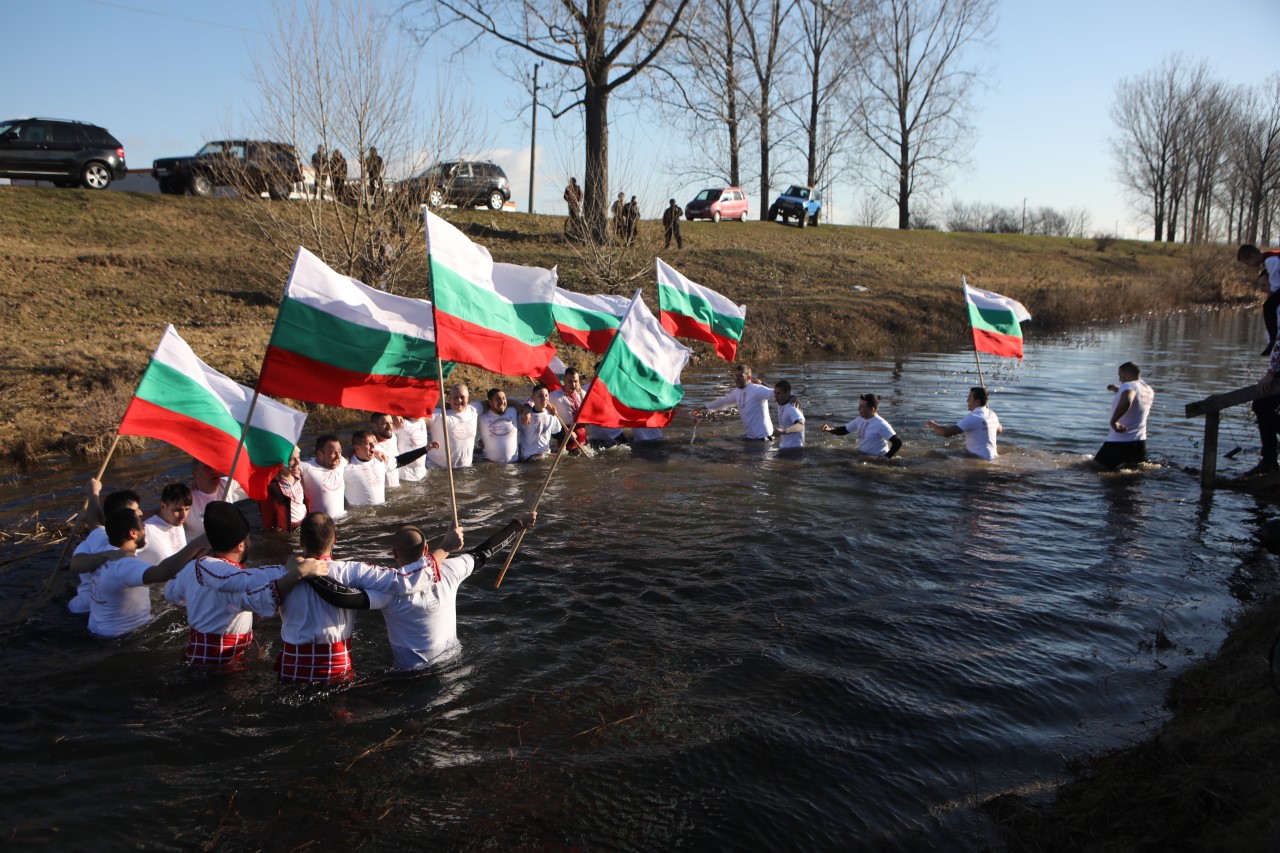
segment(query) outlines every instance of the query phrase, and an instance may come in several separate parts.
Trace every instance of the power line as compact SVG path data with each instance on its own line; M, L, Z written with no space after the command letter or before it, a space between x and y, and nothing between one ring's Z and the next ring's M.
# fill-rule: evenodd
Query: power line
M82 0L84 2L102 6L164 18L202 25L258 35L263 35L261 31L245 27L193 18L111 2L107 0Z

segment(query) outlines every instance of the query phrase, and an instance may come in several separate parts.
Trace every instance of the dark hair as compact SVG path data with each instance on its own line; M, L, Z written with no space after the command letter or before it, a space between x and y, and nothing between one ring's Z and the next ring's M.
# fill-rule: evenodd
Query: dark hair
M734 373L752 374L752 369L748 364L740 363L734 366Z
M562 373L562 378L567 379L570 374L572 374L575 376L580 376L579 372L576 368L572 367L566 367L563 374Z
M1237 256L1237 260L1241 261L1245 261L1261 255L1260 251L1254 244L1244 244L1239 247Z
M788 380L778 380L775 384L775 389L779 389L790 396L791 393L791 386Z
M336 528L331 517L325 513L317 511L308 514L301 523L299 529L299 541L304 553L309 557L317 557L329 555L336 540Z
M1118 370L1128 373L1131 373L1135 376L1140 376L1141 372L1139 366L1133 362L1129 361L1124 363L1119 366Z
M487 391L486 398L492 400L497 394L504 393L503 389L497 388L492 388Z
M327 445L332 442L336 442L341 446L341 440L336 434L327 433L317 437L315 444L315 453L318 454Z
M878 409L878 406L880 399L878 395L873 393L868 393L860 395L859 399L866 403L871 409Z
M368 430L358 430L353 432L351 442L353 446L369 436L374 436L376 440L376 434Z
M160 499L162 503L180 503L187 506L193 505L193 495L191 489L186 483L178 482L166 484L161 493Z
M983 406L987 405L989 399L987 390L980 386L975 386L970 388L970 392L978 402L979 404Z
M370 413L370 419L369 419L371 423L383 417L390 416L385 413L380 412Z
M110 544L116 547L120 546L127 540L129 532L143 529L143 522L139 512L129 507L120 507L106 515L104 527Z
M140 505L141 503L140 497L136 491L129 489L121 489L110 493L102 500L102 505L104 517L109 515L116 510L126 506L130 502Z
M531 393L541 390L549 390L545 384L541 382L538 382L533 385L531 389Z

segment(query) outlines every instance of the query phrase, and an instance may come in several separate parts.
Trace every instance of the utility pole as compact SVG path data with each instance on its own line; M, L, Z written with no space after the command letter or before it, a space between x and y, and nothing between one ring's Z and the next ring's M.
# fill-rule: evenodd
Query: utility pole
M533 71L533 103L531 125L530 167L529 184L528 210L530 214L534 213L535 178L537 125L538 91L538 71L541 63L535 63Z

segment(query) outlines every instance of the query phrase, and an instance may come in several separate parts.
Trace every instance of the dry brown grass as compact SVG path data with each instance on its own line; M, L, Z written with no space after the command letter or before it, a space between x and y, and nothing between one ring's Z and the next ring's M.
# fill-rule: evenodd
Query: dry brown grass
M685 249L662 251L660 224L645 220L636 247L588 249L564 241L561 217L453 211L446 214L501 261L558 267L563 286L579 291L630 294L639 283L653 306L653 257L658 254L685 274L749 306L742 358L765 363L776 359L865 356L961 343L968 332L959 279L1024 301L1035 318L1029 336L1083 323L1255 297L1224 247L1196 250L1119 240L1100 253L1093 241L1008 235L953 234L826 226L803 230L771 223L684 224ZM0 337L0 455L19 463L55 452L93 456L103 449L166 322L174 324L202 358L228 375L251 385L257 371L292 257L260 240L234 200L0 187L0 287L7 333ZM346 426L361 415L320 409L311 416L313 425ZM501 380L465 367L455 375L482 390ZM425 251L420 243L406 263L425 281ZM568 347L563 360L582 369L596 357ZM697 359L713 358L708 347L694 343Z

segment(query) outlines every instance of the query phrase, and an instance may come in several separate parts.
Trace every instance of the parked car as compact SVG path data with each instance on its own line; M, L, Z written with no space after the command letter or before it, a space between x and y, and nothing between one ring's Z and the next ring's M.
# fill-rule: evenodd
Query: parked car
M801 185L792 185L776 199L769 209L769 221L776 221L780 216L784 222L793 217L798 220L798 225L803 228L807 225L818 226L820 209L822 208L821 193L812 188Z
M222 140L209 142L192 156L162 158L153 161L152 175L158 182L162 193L210 196L214 187L229 186L241 191L258 194L265 192L273 199L287 199L293 187L302 180L301 164L293 145L278 142L245 140Z
M418 176L400 181L395 191L414 205L425 204L433 209L445 204L470 207L482 204L495 211L502 210L511 195L509 183L503 169L492 162L468 161L439 162Z
M691 201L685 207L686 218L691 221L698 219L709 219L714 222L718 222L722 219L735 219L745 222L749 213L749 204L746 193L738 187L704 189Z
M25 118L0 121L0 177L13 179L49 180L59 187L81 186L88 189L106 189L113 180L123 179L127 174L124 148L120 142L102 127L78 121L42 118Z

